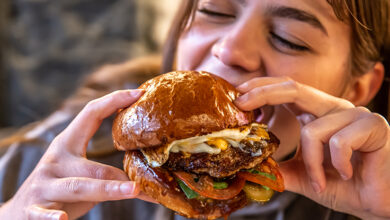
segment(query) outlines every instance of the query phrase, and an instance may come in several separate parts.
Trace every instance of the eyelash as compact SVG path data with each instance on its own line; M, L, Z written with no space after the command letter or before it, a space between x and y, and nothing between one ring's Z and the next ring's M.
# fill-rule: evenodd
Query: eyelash
M214 11L213 11L203 8L199 9L198 8L198 12L199 12L208 16L219 17L234 18L235 18L235 16L227 14L221 13Z
M309 48L304 46L298 45L287 40L281 37L273 32L270 32L271 38L289 49L295 50L298 51L308 51L309 49Z
M281 37L273 32L270 32L271 38L275 41L288 49L289 49L301 52L308 51L309 49L309 48L304 46L298 45L287 40ZM227 14L221 13L203 8L199 9L197 11L208 16L215 17L236 18L235 17L235 16Z

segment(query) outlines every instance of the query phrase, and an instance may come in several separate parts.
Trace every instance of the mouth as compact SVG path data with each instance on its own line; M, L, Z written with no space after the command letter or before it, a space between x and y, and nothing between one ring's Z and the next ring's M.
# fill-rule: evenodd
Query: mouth
M258 123L268 124L274 112L274 108L271 106L264 106L255 110L254 109L255 121Z

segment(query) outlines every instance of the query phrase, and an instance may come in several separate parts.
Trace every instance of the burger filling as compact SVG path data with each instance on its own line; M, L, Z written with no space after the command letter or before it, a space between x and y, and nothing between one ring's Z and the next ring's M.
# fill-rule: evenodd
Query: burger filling
M255 168L248 170L242 170L238 172L233 177L217 180L207 175L197 175L182 171L176 171L172 173L177 177L179 186L189 199L195 199L209 198L219 200L228 200L238 195L242 191L246 192L247 197L253 201L262 202L268 201L272 196L274 190L279 191L283 191L284 189L283 180L276 163L273 159L269 157Z
M279 145L279 141L272 133L268 133L266 125L255 123L237 128L226 129L208 134L175 141L169 144L155 148L147 148L141 150L150 167L161 167L173 173L177 180L178 184L188 199L206 199L227 200L233 198L243 191L245 192L248 198L254 201L264 202L270 199L274 190L280 191L284 191L283 180L278 170L276 162L272 160L271 155Z
M237 128L226 129L205 135L192 137L185 139L174 141L168 145L156 148L147 148L141 150L147 160L149 165L153 167L161 167L169 158L170 153L181 153L188 156L193 154L206 153L212 155L217 155L231 147L238 149L243 152L248 154L253 157L259 156L263 154L262 149L267 148L270 138L269 134L268 134L266 125L255 123L250 124L250 125Z

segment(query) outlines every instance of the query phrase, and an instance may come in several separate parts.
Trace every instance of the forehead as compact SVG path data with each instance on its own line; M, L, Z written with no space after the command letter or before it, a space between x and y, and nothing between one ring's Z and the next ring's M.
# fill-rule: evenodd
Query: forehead
M240 5L246 7L253 7L257 5L261 5L264 7L271 7L275 5L280 5L297 8L303 10L307 10L316 14L317 15L330 20L338 20L335 15L332 7L327 0L198 0L198 3L214 2L214 1L222 3L224 2L227 4L235 4Z

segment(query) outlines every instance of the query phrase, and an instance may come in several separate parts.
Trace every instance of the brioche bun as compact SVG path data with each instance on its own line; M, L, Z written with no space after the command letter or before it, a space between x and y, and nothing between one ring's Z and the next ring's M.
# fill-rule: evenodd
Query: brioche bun
M239 96L239 92L230 84L221 78L212 75L206 72L186 71L177 71L164 74L150 80L139 87L145 90L144 95L135 103L131 107L124 110L119 113L113 123L113 133L114 144L117 148L122 149L150 147L163 145L178 139L182 139L205 134L220 130L245 125L253 121L253 112L243 112L234 105L233 101Z
M241 111L232 103L240 94L234 87L224 80L206 72L186 71L177 71L161 75L146 82L139 88L145 90L144 95L130 107L120 111L113 123L112 134L115 147L120 150L133 149L142 149L126 151L124 162L124 169L131 180L139 183L142 191L163 205L188 218L214 219L227 216L236 210L245 206L249 201L243 189L246 179L241 177L239 172L257 167L275 151L279 143L276 137L268 134L266 129L260 125L253 125L254 116L252 112ZM183 140L189 142L195 146L201 146L212 149L214 153L199 151L194 147L195 151L190 153L183 151L171 151L170 146ZM227 188L223 189L229 196L213 188L214 181L226 181ZM195 198L189 198L180 182L200 194ZM212 145L206 141L209 140L229 144L230 149L217 149L220 144ZM201 184L203 180L208 180L209 189L199 190L194 185ZM234 134L239 136L246 132L245 138L235 142L229 139ZM161 159L162 163L156 165L150 162L152 157ZM198 145L193 144L195 140L205 140ZM179 175L179 172L191 175L186 178ZM191 184L185 180L193 181L197 178L201 179ZM222 172L226 167L230 167L230 172ZM228 134L224 136L212 136L219 134Z

